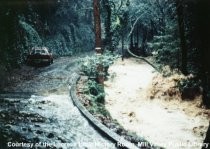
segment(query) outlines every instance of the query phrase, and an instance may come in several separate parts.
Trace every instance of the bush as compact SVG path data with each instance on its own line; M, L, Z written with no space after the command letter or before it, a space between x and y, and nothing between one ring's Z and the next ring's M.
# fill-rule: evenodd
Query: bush
M85 86L85 90L84 90L86 94L88 94L91 98L92 101L95 102L104 104L105 100L105 96L104 89L102 85L97 83L96 81L92 80L88 80Z
M90 78L97 78L97 76L102 75L103 75L106 77L108 74L109 76L108 71L109 66L113 64L115 59L116 59L120 56L116 55L112 54L114 53L108 52L106 52L102 55L96 55L96 54L91 57L87 57L84 59L82 61L81 71ZM98 73L97 68L100 65L104 66L103 67L103 74L99 73L101 74Z
M197 78L191 77L190 78L186 78L178 81L178 86L179 90L181 93L181 98L184 99L188 99L192 100L193 99L198 95L199 95L201 91L200 90L201 83Z
M100 113L106 115L108 115L107 111L106 111L104 106L105 100L105 95L104 88L102 84L99 84L99 78L103 78L108 76L108 70L109 66L113 64L115 59L119 58L118 57L118 55L114 55L114 54L110 52L106 52L102 55L96 55L96 54L91 57L87 57L84 59L82 61L81 71L87 76L88 76L88 80L85 85L84 88L84 93L90 97L90 102L91 106L89 107L89 111L92 113ZM99 77L102 76L104 77Z
M154 55L156 62L156 63L160 65L160 68L165 65L169 65L172 68L179 68L180 50L180 44L177 28L177 23L174 22L174 20L172 21L168 21L166 25L165 30L164 32L160 32L157 36L154 36L152 41L147 43L148 48L151 50Z
M86 57L86 58L82 60L82 64L81 69L82 72L89 77L95 77L96 79L97 72L97 68L96 70L97 66L96 68L97 61L95 57Z

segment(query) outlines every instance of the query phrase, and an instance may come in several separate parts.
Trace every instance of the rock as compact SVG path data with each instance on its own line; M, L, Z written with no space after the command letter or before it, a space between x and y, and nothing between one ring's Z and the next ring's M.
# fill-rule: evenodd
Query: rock
M35 143L40 142L40 139L36 137L37 138L33 138L33 142L37 142Z
M27 131L27 128L23 127L22 129L23 131Z
M44 131L38 130L37 129L36 134L42 134L43 132Z
M35 124L34 126L36 127L40 127L40 125Z
M121 128L117 128L117 129L116 133L121 135L124 130Z
M66 142L62 137L58 137L58 140L62 141L60 142L62 143L66 143Z
M1 116L3 118L5 118L5 114L2 113Z
M11 129L12 126L10 125L6 125L5 128L7 129Z
M38 109L44 109L42 107L38 107Z
M47 137L50 138L54 138L54 134L53 133L49 133Z
M135 117L135 113L133 112L131 112L127 115L130 117Z
M29 130L27 131L32 132L32 129L30 128L27 129Z

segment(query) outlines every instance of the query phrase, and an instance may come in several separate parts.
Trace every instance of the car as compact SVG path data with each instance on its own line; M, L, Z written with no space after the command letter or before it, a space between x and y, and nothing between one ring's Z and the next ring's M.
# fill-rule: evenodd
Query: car
M50 53L48 48L46 47L33 47L31 51L27 57L27 61L26 59L27 64L32 65L47 64L49 65L53 63L53 58L52 53Z

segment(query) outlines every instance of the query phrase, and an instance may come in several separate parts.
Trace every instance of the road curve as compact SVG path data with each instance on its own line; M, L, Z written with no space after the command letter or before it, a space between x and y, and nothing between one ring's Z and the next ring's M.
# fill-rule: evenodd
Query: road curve
M38 148L55 147L79 149L88 148L92 149L105 148L110 149L115 148L114 144L104 137L89 124L88 122L80 113L70 100L68 87L72 80L72 74L78 71L78 63L79 57L64 57L56 59L52 65L46 67L34 68L27 66L23 66L22 70L19 71L17 75L24 76L23 78L12 85L4 89L4 94L0 95L0 132L2 135L0 138L0 148L9 147L26 147L22 145L33 145L33 148ZM29 144L22 144L27 143Z

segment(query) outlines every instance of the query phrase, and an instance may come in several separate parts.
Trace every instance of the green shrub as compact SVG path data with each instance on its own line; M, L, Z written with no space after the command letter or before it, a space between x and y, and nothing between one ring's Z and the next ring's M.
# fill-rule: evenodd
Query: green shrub
M84 90L86 94L87 94L92 98L90 99L94 102L101 103L103 104L105 101L105 96L104 89L102 85L97 83L96 81L92 80L88 80L85 86L85 90Z
M194 77L190 78L183 79L179 81L178 82L178 87L181 93L182 100L183 99L191 99L191 100L195 98L195 96L199 95L200 94L200 90L201 82L196 78L192 78Z
M97 73L97 64L96 66L97 62L97 59L94 57L86 57L86 58L82 60L82 64L81 69L82 72L89 77L96 77Z
M153 40L147 43L148 48L151 50L153 55L154 55L156 62L156 63L160 65L159 69L166 65L167 65L174 69L175 68L179 68L180 50L180 42L177 29L178 28L176 23L174 21L168 21L165 28L164 32L159 32L159 34L153 37Z
M87 57L84 59L82 61L81 71L90 78L95 78L99 75L103 75L106 77L108 74L108 70L109 66L113 64L115 59L116 59L120 56L114 54L110 52L106 52L102 55L96 55L96 54L90 57ZM100 74L98 73L97 68L100 64L101 65L103 66L103 74L101 74L101 71Z
M102 75L105 77L109 76L108 75L108 70L109 66L113 64L115 59L119 58L118 57L118 55L116 55L110 52L104 52L104 54L102 55L96 55L96 54L90 57L87 57L84 59L82 61L81 71L87 76L88 76L88 80L85 84L84 89L83 87L83 92L90 97L90 105L92 106L88 107L88 109L91 113L96 114L94 113L99 113L106 116L109 114L106 110L104 106L105 100L105 93L103 85L98 83L99 81L97 78ZM101 69L100 71L97 69ZM98 67L103 66L100 68Z

